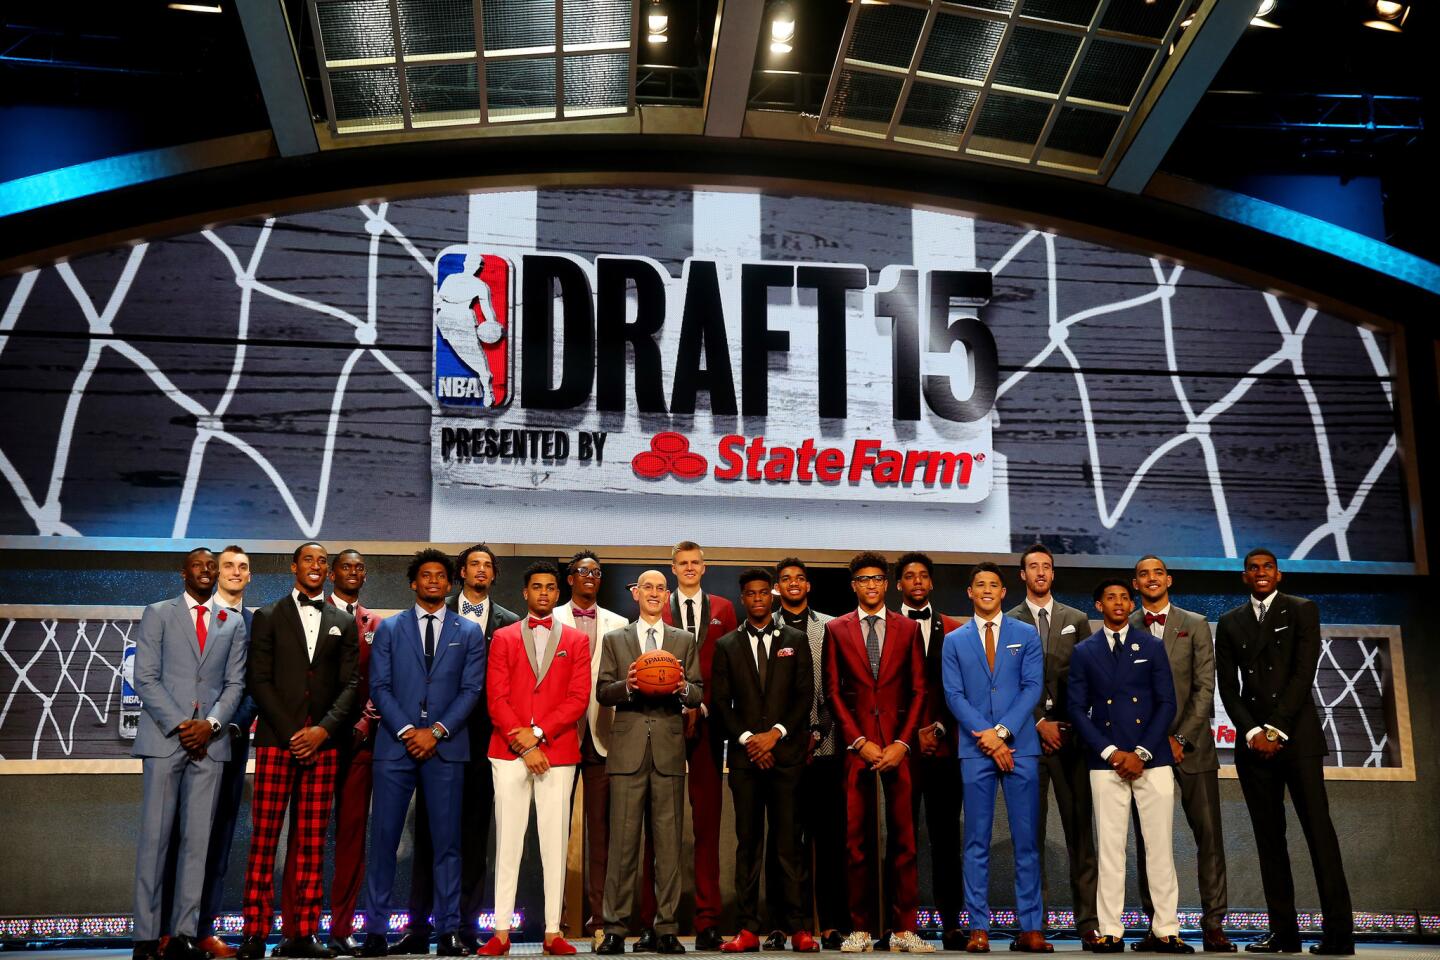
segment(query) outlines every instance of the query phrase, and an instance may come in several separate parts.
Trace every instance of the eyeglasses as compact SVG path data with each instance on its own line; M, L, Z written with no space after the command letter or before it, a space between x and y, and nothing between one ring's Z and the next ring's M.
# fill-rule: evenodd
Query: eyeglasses
M882 573L877 575L860 575L852 578L852 583L873 584L877 584L885 582L888 576Z
M598 566L591 568L576 568L573 572L574 576L594 579L598 579L602 578L602 571Z

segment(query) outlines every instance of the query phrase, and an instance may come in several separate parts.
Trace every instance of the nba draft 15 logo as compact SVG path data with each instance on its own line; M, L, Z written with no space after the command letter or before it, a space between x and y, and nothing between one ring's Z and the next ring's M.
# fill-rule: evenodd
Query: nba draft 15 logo
M436 400L445 407L496 408L507 406L512 391L511 310L513 299L513 268L507 259L497 255L471 252L441 255L437 264L434 309L435 340L434 389Z

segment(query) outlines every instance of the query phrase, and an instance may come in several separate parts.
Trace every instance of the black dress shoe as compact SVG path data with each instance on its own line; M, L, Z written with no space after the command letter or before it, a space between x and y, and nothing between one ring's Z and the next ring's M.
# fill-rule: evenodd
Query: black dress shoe
M477 951L481 945L479 939L477 931L472 927L467 925L462 927L457 931L457 935L461 944L471 953Z
M359 945L356 956L366 958L372 958L385 957L391 952L387 939L382 933L371 931L365 935L363 943Z
M1165 954L1191 954L1195 952L1194 948L1183 940L1177 935L1162 937L1155 937L1152 932L1151 936L1155 942L1149 949L1153 952Z
M361 947L352 935L344 937L329 937L328 946L334 956L359 956Z
M164 960L208 960L208 955L196 947L192 938L185 935L172 935L169 939L162 956Z
M159 944L158 940L150 940L146 941L135 941L133 945L132 954L132 960L159 960Z
M1131 950L1135 952L1156 952L1159 940L1152 931L1147 931L1144 937L1139 940L1132 943Z
M312 934L296 937L289 941L287 951L284 956L298 960L330 960L333 956L329 949L321 945Z
M430 953L429 930L409 930L395 943L391 946L389 951L390 955L424 955Z
M281 939L271 951L270 957L288 957L292 948L294 938L282 935Z
M775 930L766 937L760 948L765 951L784 951L787 941L787 936L783 931ZM699 948L697 938L697 950Z
M839 951L845 940L845 935L838 930L833 930L820 937L822 948L826 950Z
M632 952L645 952L657 950L658 940L658 936L654 928L647 927L642 930L637 940L632 946Z
M594 949L593 953L604 955L614 955L623 954L625 946L624 938L617 934L606 933L598 946Z
M686 949L675 934L659 935L656 949L658 953L675 955L687 953ZM718 940L718 931L714 934ZM715 928L709 928L712 932Z
M1298 935L1293 937L1284 937L1277 934L1271 933L1247 945L1245 949L1247 953L1301 953L1301 945Z
M958 928L945 931L942 935L942 949L946 951L964 951L969 938L968 932Z
M717 926L710 926L698 932L695 941L696 950L702 952L710 952L718 950L723 941ZM684 952L682 946L679 952Z
M437 939L436 955L441 956L464 956L467 951L455 932L440 933Z
M1312 945L1309 949L1310 954L1320 956L1354 956L1355 950L1353 942L1344 942L1322 939L1319 943Z
M241 943L237 949L236 960L263 960L265 953L265 938L260 935L248 935L243 938Z

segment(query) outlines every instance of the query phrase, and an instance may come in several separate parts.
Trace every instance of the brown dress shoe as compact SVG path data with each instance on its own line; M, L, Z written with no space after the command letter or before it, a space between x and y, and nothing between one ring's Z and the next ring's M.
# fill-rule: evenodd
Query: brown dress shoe
M227 960L236 956L237 950L213 935L198 942L196 946L218 960Z
M1040 953L1052 953L1054 949L1053 945L1046 940L1042 931L1026 931L1021 933L1013 943L1011 949L1019 952Z
M1092 950L1095 945L1099 940L1099 936L1098 931L1092 929L1084 931L1081 935L1081 944L1082 950L1088 951Z
M1223 930L1217 929L1206 931L1203 936L1203 952L1226 953L1237 953L1237 946L1229 940Z
M989 953L990 949L988 932L983 930L972 930L965 946L965 951L971 953Z

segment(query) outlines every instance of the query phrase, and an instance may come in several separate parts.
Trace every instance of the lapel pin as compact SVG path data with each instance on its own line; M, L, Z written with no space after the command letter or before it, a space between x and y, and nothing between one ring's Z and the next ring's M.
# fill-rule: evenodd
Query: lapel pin
M1132 643L1131 646L1132 651L1138 652L1140 649L1140 645L1137 643Z

